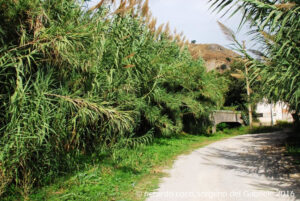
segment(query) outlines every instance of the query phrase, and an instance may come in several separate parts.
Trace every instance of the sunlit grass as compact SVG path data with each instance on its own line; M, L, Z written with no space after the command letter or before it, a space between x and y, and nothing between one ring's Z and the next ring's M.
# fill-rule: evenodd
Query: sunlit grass
M93 156L86 167L79 171L59 179L53 184L36 191L29 199L34 200L99 200L103 201L108 200L122 200L131 201L143 200L145 193L150 191L156 188L161 177L164 176L163 169L171 167L177 156L181 154L187 154L191 151L209 144L216 141L250 132L248 127L241 127L234 129L228 129L226 133L219 132L213 135L200 135L202 136L184 134L178 137L155 139L153 144L146 146L141 146L135 149L121 149L114 153L113 157L107 157L102 160L97 160L97 156Z
M108 200L142 200L145 192L148 192L157 186L159 178L164 175L162 170L171 166L177 155L188 153L197 148L201 147L218 140L238 135L241 131L231 135L218 133L218 134L207 136L201 136L185 135L178 137L156 139L153 144L146 146L141 146L135 149L123 149L116 152L113 157L105 157L105 159L99 159L104 155L90 157L89 162L86 161L86 167L79 171L57 179L53 184L35 191L30 198L30 200L99 200L103 201ZM5 200L11 200L16 197L10 197Z
M170 168L178 155L187 154L196 149L207 145L213 142L243 134L251 133L277 131L281 129L277 127L256 127L252 129L245 126L232 129L225 129L212 135L195 135L183 134L177 137L165 138L156 138L152 144L139 146L134 149L125 148L117 150L111 155L104 153L94 154L81 161L81 169L75 172L70 173L57 179L53 183L42 188L36 188L30 197L30 200L95 200L108 201L112 200L135 201L142 201L146 192L150 192L157 187L161 177L165 176L164 169ZM14 195L5 198L5 200L9 200L22 199ZM299 151L299 149L290 148L291 152Z

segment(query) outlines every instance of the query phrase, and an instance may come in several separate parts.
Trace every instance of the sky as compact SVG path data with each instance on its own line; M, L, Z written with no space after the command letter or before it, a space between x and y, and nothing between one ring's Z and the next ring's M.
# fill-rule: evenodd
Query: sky
M176 28L179 32L183 31L189 40L195 40L199 43L215 43L226 46L232 43L226 39L222 32L217 23L218 20L234 31L236 31L238 27L241 18L240 14L230 19L226 17L221 18L221 15L218 16L217 14L212 12L209 8L208 0L150 0L149 2L150 6L153 16L157 17L158 23L165 23L169 21L171 28ZM247 31L244 29L236 36L241 40L245 40L248 38L243 34Z
M196 40L197 43L215 43L228 47L232 43L226 39L222 32L217 23L218 20L236 32L242 15L237 15L232 18L228 19L225 17L221 18L221 15L216 15L218 14L212 12L209 8L208 0L149 0L149 5L153 16L157 18L158 24L167 23L168 21L172 30L176 28L177 32L183 31L186 37L190 40ZM246 34L247 30L248 29L244 28L238 33L236 35L239 41L246 40L246 44L249 39ZM93 0L89 5L94 5L99 1Z

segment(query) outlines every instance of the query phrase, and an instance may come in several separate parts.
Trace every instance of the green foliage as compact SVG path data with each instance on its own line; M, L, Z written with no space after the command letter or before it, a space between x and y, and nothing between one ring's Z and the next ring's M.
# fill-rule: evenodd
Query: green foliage
M244 73L246 64L240 59L235 59L231 65L231 68L220 75L220 76L225 77L228 81L228 90L225 95L225 102L223 108L223 109L242 111L243 115L247 115L246 119L247 118L248 118L248 99L247 94L245 77ZM255 108L257 103L261 100L261 82L257 81L251 85L251 90L250 103L253 109ZM250 69L248 73L252 74L254 73L253 69ZM248 122L248 120L247 121L244 122Z
M225 101L224 106L227 107L231 107L235 106L234 110L235 109L239 111L247 111L247 97L246 84L245 79L239 79L232 76L231 74L235 73L238 71L243 72L244 70L244 63L240 61L236 60L231 64L230 69L226 71L220 75L226 77L229 82L228 87L229 88L225 96Z
M296 147L298 146L289 146L285 147L287 148L287 153L291 155L295 155L299 157L300 155L300 146Z
M214 9L218 12L227 9L225 13L231 13L232 16L240 10L244 16L241 21L241 25L249 21L252 29L251 33L254 34L254 39L258 42L262 44L263 48L262 52L255 50L251 52L260 56L261 60L255 60L243 50L240 44L239 50L249 59L248 65L254 69L253 80L260 78L260 82L263 82L262 92L268 99L275 101L281 100L289 103L292 111L293 109L297 115L300 110L300 80L299 61L300 49L299 45L300 37L299 31L300 21L300 6L299 1L284 0L280 2L276 0L271 1L267 0L210 0Z
M223 124L220 125L221 129L215 134L231 134L235 135L240 134L254 134L265 133L269 133L279 131L281 131L286 128L293 128L293 126L291 123L287 123L289 124L270 126L255 126L252 128L251 128L248 126L241 126L234 128L228 128L228 126Z
M183 117L190 114L199 121L203 119L206 121L211 110L219 108L224 102L223 94L226 88L223 79L219 79L212 73L207 73L201 60L193 60L186 47L180 47L177 42L170 40L166 33L154 33L136 7L129 6L128 13L120 9L116 12L111 12L109 4L87 12L77 0L34 0L0 1L0 83L0 177L1 181L0 193L13 186L22 191L25 198L30 192L32 186L41 185L52 180L57 175L79 168L78 160L90 154L106 151L113 156L123 147L134 147L152 142L154 137L179 135L183 129Z
M222 131L235 128L241 127L242 125L238 123L225 123L223 122L217 125L217 131Z
M285 148L286 146L286 155L293 158L293 163L296 165L300 165L300 142L299 127L296 126L298 125L294 125L294 129L292 130L288 133L288 137L286 141Z
M156 138L151 145L137 147L133 149L124 148L117 151L113 160L109 157L92 157L85 161L86 167L72 174L59 178L52 184L42 188L35 192L30 196L30 200L82 200L115 200L140 201L145 199L145 192L151 192L156 189L160 178L164 176L163 169L171 166L177 156L192 151L215 141L243 134L254 132L255 128L252 130L248 127L241 127L230 129L228 128L215 134L206 136L188 135L175 136L168 138ZM275 131L274 127L259 127L266 132Z
M141 146L135 149L128 149L124 148L118 151L116 155L117 161L112 160L108 157L98 162L87 162L87 167L72 174L56 180L54 184L45 187L40 189L31 196L30 200L91 200L115 200L140 201L145 199L145 193L150 192L157 187L160 177L164 176L163 169L171 166L177 156L184 153L187 153L217 140L223 139L237 135L217 134L219 135L205 136L186 135L176 137L155 139L152 145L145 146Z

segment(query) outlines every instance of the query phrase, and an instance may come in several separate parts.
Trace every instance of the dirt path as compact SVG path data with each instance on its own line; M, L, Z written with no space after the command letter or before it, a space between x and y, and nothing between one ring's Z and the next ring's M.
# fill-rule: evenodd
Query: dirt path
M223 200L246 201L250 200L261 201L294 200L299 200L300 188L299 184L300 180L299 175L294 174L294 170L289 164L288 157L283 157L283 148L284 139L288 136L283 132L263 134L253 134L240 136L214 143L206 147L197 150L188 155L181 156L176 160L172 169L166 171L170 175L162 179L161 183L158 190L149 194L147 201L190 201Z

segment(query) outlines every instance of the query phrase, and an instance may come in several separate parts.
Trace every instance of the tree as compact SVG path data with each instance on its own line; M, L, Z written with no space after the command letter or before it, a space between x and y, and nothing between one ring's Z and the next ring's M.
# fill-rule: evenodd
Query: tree
M251 128L252 126L252 107L251 100L250 83L249 78L250 80L249 74L248 59L250 56L246 53L245 42L244 40L242 43L242 44L238 41L234 32L230 29L220 22L218 22L219 25L222 31L227 38L229 40L234 43L232 44L237 47L240 51L240 52L244 54L244 60L243 65L244 69L243 70L237 69L239 70L238 72L230 75L236 78L245 80L247 96L247 102L248 112L249 124Z
M246 111L247 113L247 96L246 85L244 79L243 73L244 67L244 63L240 60L234 60L232 64L230 65L230 69L221 74L221 76L224 76L229 82L228 86L228 90L225 96L225 101L224 106L227 107L233 107L237 110L242 111Z
M267 0L210 0L211 6L216 12L220 12L226 8L225 14L230 13L233 15L238 12L241 11L243 15L241 22L241 26L248 22L250 23L251 32L250 32L255 40L263 45L263 51L251 51L259 56L263 59L257 60L249 56L249 68L253 68L255 73L251 75L254 82L258 76L262 85L262 91L267 98L274 101L282 100L289 103L290 109L295 111L297 115L300 111L300 70L300 36L299 32L300 24L300 5L299 1L284 0L280 2L276 0L271 1ZM246 51L242 51L242 47L239 47L240 51L245 55Z

